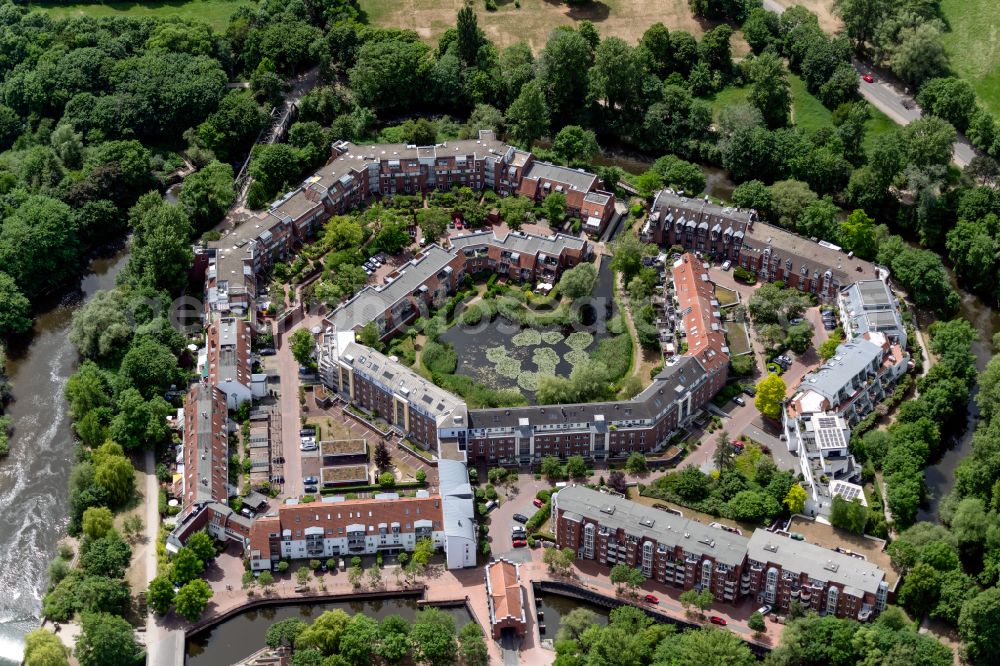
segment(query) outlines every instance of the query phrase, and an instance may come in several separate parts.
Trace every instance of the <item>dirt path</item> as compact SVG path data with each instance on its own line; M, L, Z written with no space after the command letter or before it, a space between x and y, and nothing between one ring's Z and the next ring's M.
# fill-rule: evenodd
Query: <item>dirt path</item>
M651 382L650 372L653 368L662 363L662 359L654 352L644 348L639 342L638 336L634 324L631 305L624 293L623 282L620 274L616 274L615 278L619 301L623 310L624 318L633 346L632 363L628 377L637 376L645 389Z

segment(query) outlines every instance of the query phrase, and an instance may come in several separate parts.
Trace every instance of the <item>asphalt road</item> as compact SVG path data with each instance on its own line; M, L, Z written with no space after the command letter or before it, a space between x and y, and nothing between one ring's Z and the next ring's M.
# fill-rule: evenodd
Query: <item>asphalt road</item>
M912 96L906 92L906 86L887 71L872 66L852 58L852 63L860 77L869 74L874 78L874 83L868 83L862 79L859 85L859 91L866 100L899 124L905 125L921 117L921 111ZM961 167L967 166L979 153L963 135L959 134L953 148L953 162ZM780 15L787 6L778 0L763 0L763 8Z

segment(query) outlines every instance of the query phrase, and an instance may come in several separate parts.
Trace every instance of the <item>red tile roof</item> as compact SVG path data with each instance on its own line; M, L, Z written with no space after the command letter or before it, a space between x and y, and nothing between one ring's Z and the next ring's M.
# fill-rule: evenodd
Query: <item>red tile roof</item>
M717 306L711 302L715 299L714 285L708 278L701 261L691 253L684 253L671 270L678 307L678 313L682 320L688 348L686 354L697 357L704 367L709 370L728 363L729 358L721 318L717 316Z
M502 559L490 563L487 567L487 574L489 585L489 593L492 603L493 616L489 619L494 623L505 618L522 619L523 614L521 590L517 566L509 561Z
M314 502L302 504L280 506L277 515L269 515L258 518L251 529L250 548L266 554L269 550L269 539L271 534L280 534L284 530L301 531L308 527L322 527L326 535L343 537L348 525L364 524L366 534L377 533L379 523L385 523L388 527L394 522L399 523L401 533L414 532L414 523L419 520L430 520L434 531L442 531L443 518L440 495L432 495L428 497L414 498L350 500L338 502ZM304 538L300 535L292 538Z

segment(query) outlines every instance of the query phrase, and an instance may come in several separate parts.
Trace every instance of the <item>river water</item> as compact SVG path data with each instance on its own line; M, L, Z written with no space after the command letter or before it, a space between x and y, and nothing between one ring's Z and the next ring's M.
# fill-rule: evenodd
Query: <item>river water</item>
M0 591L0 665L17 664L21 662L24 634L38 625L49 560L54 557L58 541L64 536L67 522L68 478L73 459L74 447L68 408L63 396L64 385L77 366L77 352L67 338L72 314L97 291L113 288L117 274L125 264L127 252L123 248L111 256L94 260L77 287L37 315L30 345L9 349L8 370L16 400L8 408L15 428L10 444L10 455L0 462Z
M951 491L955 484L955 472L959 463L971 452L972 438L980 415L974 398L979 386L975 386L971 393L967 413L967 427L963 433L951 436L952 446L942 456L940 460L925 469L925 479L929 493L929 505L918 513L918 520L935 521L941 499ZM982 301L980 298L959 289L961 300L960 316L968 320L979 333L981 337L972 345L972 352L976 358L976 367L980 372L984 369L992 356L992 336L1000 331L1000 314ZM957 286L952 275L953 286Z

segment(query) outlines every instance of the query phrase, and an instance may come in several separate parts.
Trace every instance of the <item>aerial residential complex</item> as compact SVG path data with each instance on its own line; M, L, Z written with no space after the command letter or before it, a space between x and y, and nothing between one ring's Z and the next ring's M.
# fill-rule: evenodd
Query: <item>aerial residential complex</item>
M641 231L642 240L660 245L679 246L690 251L704 253L721 262L726 260L753 272L763 281L783 281L787 286L812 293L829 300L835 299L842 288L855 281L867 278L879 278L875 265L843 251L829 242L804 238L776 226L762 222L755 211L721 206L699 198L690 198L667 188L657 193L647 221Z
M618 495L573 485L558 491L552 498L551 526L558 547L575 549L578 558L592 560L609 567L621 563L641 570L646 577L678 588L710 590L718 602L737 604L746 596L785 611L793 599L817 611L865 621L884 610L890 590L884 570L865 560L757 528L749 538L624 499Z
M832 492L855 496L858 468L848 449L849 428L906 369L905 336L892 295L880 278L844 287L856 274L882 278L875 268L828 244L810 241L758 221L754 213L687 199L668 190L659 193L642 235L648 240L688 248L671 264L662 300L676 316L673 332L677 350L645 389L629 401L475 409L396 359L357 342L356 333L371 321L385 340L448 300L469 275L496 274L514 282L556 283L565 270L591 258L593 249L587 239L560 234L470 232L453 236L445 248L433 242L377 284L367 286L328 315L317 350L319 376L330 395L385 420L393 430L437 454L441 480L436 494L422 491L412 498L386 492L369 501L331 495L307 504L288 503L255 519L230 512L225 475L229 427L225 411L265 393L264 378L250 373L249 341L257 311L256 280L332 215L367 202L370 197L461 185L539 199L551 192L565 192L570 209L592 232L603 230L613 211L613 196L596 190L596 176L539 162L481 132L480 139L432 147L335 145L332 161L258 219L249 221L198 255L205 271L208 327L206 349L198 361L203 381L192 388L185 410L184 506L170 544L175 547L200 526L241 543L254 571L267 569L283 558L322 558L410 550L425 536L445 551L449 568L475 565L476 541L472 494L465 466L534 465L547 456L581 456L594 461L625 458L632 452L655 453L695 417L727 382L730 354L714 286L697 252L722 258L826 299L839 298L848 339L828 364L803 380L785 415L789 447L799 452L804 477L815 502ZM559 540L604 563L627 562L659 580L711 589L721 602L768 593L750 573L745 538L677 518L654 527L649 516L635 519L650 537L638 544L629 504L598 510L600 521L584 526L590 510L566 508L578 491L563 492ZM362 455L368 445L359 442L322 442L319 484L327 490L368 481L364 463L329 465L326 458ZM857 617L876 602L847 585L838 612Z
M595 174L538 161L530 152L521 151L496 139L492 130L481 130L478 138L422 147L398 144L357 145L343 141L333 144L331 160L297 188L273 203L267 212L245 222L219 240L197 250L196 267L206 273L206 307L209 312L249 314L253 322L257 319L258 277L266 273L274 263L286 257L314 234L318 226L333 216L362 205L375 196L422 193L429 190L468 187L478 191L488 187L503 196L517 194L537 201L554 192L565 194L568 213L580 219L586 231L593 234L601 232L613 216L615 195L601 191ZM519 270L529 267L516 261L503 263ZM521 253L517 248L505 248L512 253ZM543 259L538 268L547 265Z
M664 446L679 426L686 424L725 383L728 373L729 350L726 346L721 319L703 264L692 254L684 254L671 269L673 293L684 313L682 329L688 348L685 354L671 358L650 385L631 401L469 410L462 399L440 388L405 365L354 341L353 313L358 299L351 300L328 317L329 327L321 342L317 361L324 385L350 402L384 417L391 425L428 449L450 449L474 465L535 464L544 457L580 455L595 460L624 457L633 451L652 452ZM416 311L424 298L444 297L440 287L424 290L408 285L410 309ZM482 235L466 244L459 256L490 239ZM534 241L524 234L518 241Z

